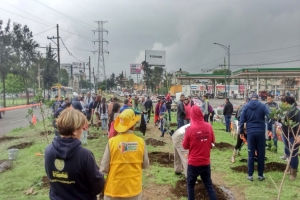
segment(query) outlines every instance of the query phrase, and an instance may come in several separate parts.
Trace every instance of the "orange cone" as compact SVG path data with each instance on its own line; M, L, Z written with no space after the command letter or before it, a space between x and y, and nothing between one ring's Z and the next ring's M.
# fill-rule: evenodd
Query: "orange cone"
M36 117L35 115L32 115L32 120L31 120L33 125L36 125L37 122Z

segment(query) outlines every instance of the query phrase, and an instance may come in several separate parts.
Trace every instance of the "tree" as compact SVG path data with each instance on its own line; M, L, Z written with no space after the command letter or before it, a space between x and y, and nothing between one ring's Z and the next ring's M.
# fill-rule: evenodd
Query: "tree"
M16 94L23 91L22 79L21 78L19 75L9 74L8 74L5 81L6 83L6 87L7 93L13 94ZM14 95L13 96L13 104L14 102Z
M9 73L11 65L11 60L13 52L12 46L12 36L10 32L10 21L9 19L5 28L3 28L3 22L4 21L0 20L0 74L2 82L3 94L3 107L6 107L6 101L5 97L6 91L6 86L5 81L8 73Z
M90 84L88 81L81 79L79 82L80 88L83 89L88 89Z
M55 59L57 57L55 53L53 51L50 44L50 46L46 48L46 57L44 61L44 69L42 73L44 86L44 89L50 89L54 84L58 82L57 73L58 75L58 65Z
M13 25L13 47L18 59L18 69L19 73L22 78L22 82L26 93L27 100L27 104L29 104L29 93L28 89L30 80L29 73L28 73L37 57L37 53L35 49L39 46L33 39L33 37L32 33L27 25L26 25L22 27L21 24L15 23Z
M105 85L101 85L100 88L102 92L106 90L106 86Z
M68 73L66 69L60 69L61 84L64 86L68 86L69 81L69 77Z

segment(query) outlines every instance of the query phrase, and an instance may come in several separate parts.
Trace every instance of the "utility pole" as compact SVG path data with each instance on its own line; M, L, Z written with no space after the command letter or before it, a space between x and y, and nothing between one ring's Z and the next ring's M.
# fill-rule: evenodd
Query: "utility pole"
M89 57L89 89L91 93L91 66L90 55Z
M94 84L94 91L97 95L96 89L96 87L95 76L94 67L93 66L93 70Z
M105 43L105 41L108 45L108 41L103 39L103 34L105 31L108 35L108 31L103 28L103 24L107 22L108 21L96 21L94 22L98 24L98 29L93 31L95 32L93 33L98 32L98 40L94 41L94 43L97 42L99 43L98 50L98 59L97 76L97 80L99 83L100 77L101 75L106 82L106 89L107 87L106 71L105 66L104 57L104 53L109 53L108 51L103 49L103 43Z
M59 33L59 26L57 23L57 37L51 36L53 37L48 37L47 35L47 39L49 39L53 41L51 42L54 42L57 46L58 56L58 82L60 85L60 51L59 38L60 40ZM57 39L57 44L52 40L54 39Z

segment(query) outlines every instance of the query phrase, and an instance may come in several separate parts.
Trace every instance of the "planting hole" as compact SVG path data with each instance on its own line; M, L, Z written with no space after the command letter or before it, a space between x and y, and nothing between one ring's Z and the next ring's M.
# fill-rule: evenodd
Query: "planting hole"
M149 159L150 163L154 163L154 162L158 163L163 166L168 167L174 167L174 155L170 153L160 152L152 152L148 154Z
M284 172L285 168L286 168L286 164L284 163L271 162L269 163L265 163L265 167L264 172L269 172L273 171ZM248 171L248 167L245 165L240 166L232 167L231 169L237 172L247 173ZM255 170L257 170L257 165L255 165Z
M0 160L0 173L12 168L12 161L8 160Z
M24 149L31 146L33 143L34 142L26 142L24 143L23 143L15 145L8 147L8 149Z
M155 147L158 146L164 146L166 143L162 141L152 138L147 138L145 141L147 145L150 145Z

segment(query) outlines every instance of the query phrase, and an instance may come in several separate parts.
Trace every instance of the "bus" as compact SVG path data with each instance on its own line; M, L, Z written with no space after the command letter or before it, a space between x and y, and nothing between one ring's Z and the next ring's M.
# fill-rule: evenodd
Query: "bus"
M70 100L73 96L73 88L71 87L61 86L59 90L58 86L52 86L51 89L51 100L54 100L56 95L61 96L63 98L68 97Z

